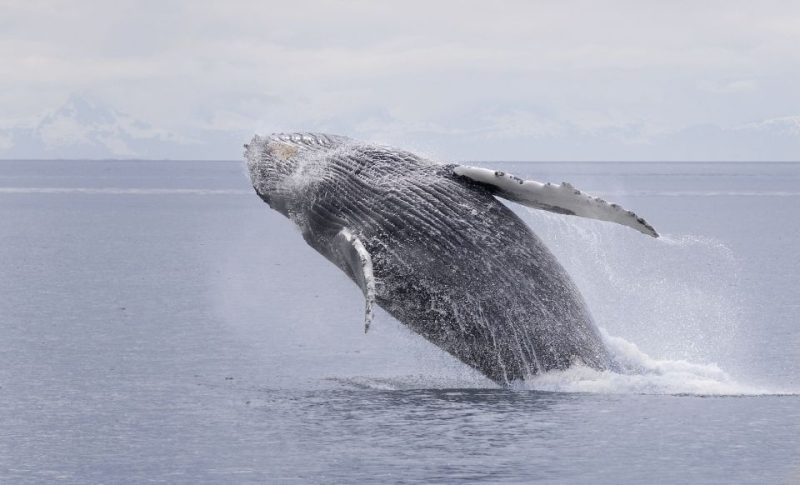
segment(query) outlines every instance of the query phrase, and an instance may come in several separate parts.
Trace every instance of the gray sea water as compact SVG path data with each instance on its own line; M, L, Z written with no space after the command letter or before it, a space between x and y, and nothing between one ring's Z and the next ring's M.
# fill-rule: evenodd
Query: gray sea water
M253 195L240 162L4 161L0 163L0 483L319 483L468 482L625 483L800 483L800 165L765 163L481 163L540 181L567 182L643 214L664 236L656 241L623 227L514 207L569 270L617 356L640 365L642 374L626 376L578 368L543 376L515 389L500 389L379 311L368 335L364 335L361 292L336 268L308 247L290 223Z

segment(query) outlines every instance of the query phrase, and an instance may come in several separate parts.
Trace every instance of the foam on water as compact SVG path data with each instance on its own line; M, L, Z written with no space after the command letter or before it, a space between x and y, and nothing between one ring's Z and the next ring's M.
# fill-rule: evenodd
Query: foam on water
M562 371L552 371L530 377L511 386L514 391L535 391L569 393L676 395L719 396L743 396L798 395L795 391L771 388L738 382L716 364L695 363L684 360L654 359L643 352L634 344L622 338L611 336L601 329L603 337L612 353L623 368L621 372L599 371L579 364ZM494 383L475 373L456 373L452 375L407 375L387 377L356 376L346 377L329 377L327 381L349 388L385 391L422 389L476 389L497 388Z
M716 364L698 364L683 360L655 359L642 352L636 345L621 338L610 336L603 331L604 339L614 356L626 370L622 372L598 371L579 364L563 371L554 371L535 376L524 383L524 389L558 392L581 392L627 394L713 395L758 395L789 394L788 392L762 388L737 382Z

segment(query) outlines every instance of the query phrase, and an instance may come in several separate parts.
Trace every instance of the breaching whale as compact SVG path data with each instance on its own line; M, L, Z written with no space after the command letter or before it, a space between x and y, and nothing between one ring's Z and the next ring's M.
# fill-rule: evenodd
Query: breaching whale
M558 185L521 179L504 172L454 164L437 163L402 150L357 141L341 136L305 133L255 136L244 149L253 188L259 197L298 226L307 243L342 270L359 286L365 296L365 331L369 329L375 303L428 340L503 386L533 375L579 363L600 370L616 368L576 286L548 249L524 222L496 197L504 198L538 209L615 222L657 238L657 233L642 217L580 191L565 182Z

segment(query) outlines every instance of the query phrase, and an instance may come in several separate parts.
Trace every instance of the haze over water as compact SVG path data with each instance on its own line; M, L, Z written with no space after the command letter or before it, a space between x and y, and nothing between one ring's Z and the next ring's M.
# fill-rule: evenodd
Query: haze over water
M755 483L800 481L800 331L797 324L800 259L796 249L800 234L800 164L759 163L491 163L524 178L569 183L643 214L664 236L656 241L623 227L513 207L554 252L576 282L615 353L641 372L623 375L577 369L543 376L512 390L500 389L379 311L368 335L364 335L361 292L337 269L307 246L291 223L257 199L239 162L0 161L0 472L0 482L135 483L152 480L173 483L223 482L486 481Z

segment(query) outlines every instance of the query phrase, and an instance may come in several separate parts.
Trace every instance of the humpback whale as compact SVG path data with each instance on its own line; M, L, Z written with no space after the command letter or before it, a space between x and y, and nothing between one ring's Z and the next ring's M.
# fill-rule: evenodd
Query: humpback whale
M369 330L375 304L425 338L502 386L544 372L580 364L601 370L618 368L603 342L580 293L558 261L538 237L500 198L543 210L619 223L656 238L658 234L645 220L619 206L581 192L568 183L554 184L525 180L501 171L432 161L403 150L361 142L342 136L308 133L293 133L256 136L245 147L245 156L254 191L268 205L296 223L307 243L339 268L360 287L365 299L364 329Z

